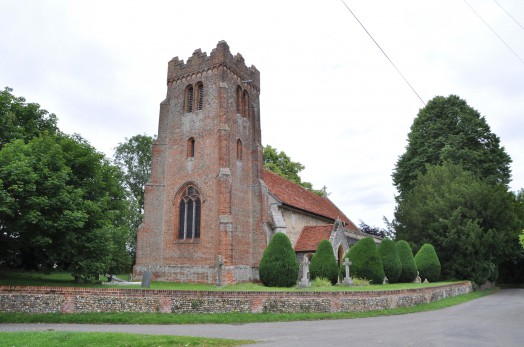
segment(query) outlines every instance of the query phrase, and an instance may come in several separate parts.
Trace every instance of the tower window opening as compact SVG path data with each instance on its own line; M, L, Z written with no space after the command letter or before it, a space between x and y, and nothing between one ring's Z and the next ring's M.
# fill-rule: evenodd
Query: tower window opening
M242 115L246 117L249 117L249 96L247 91L245 91L243 92L242 101Z
M188 186L183 192L179 204L179 218L178 239L184 240L200 238L200 229L201 207L200 195L197 189L192 186Z
M190 113L193 112L194 91L194 90L192 85L188 85L190 86L186 87L185 96L185 111L186 113Z
M242 142L239 138L237 141L237 146L236 150L237 156L237 160L242 160Z
M193 137L192 137L188 140L187 145L187 157L189 158L193 158L195 154L195 141Z
M203 108L204 89L202 81L197 84L197 91L198 95L197 98L198 102L197 106L197 110L202 110Z
M236 95L236 110L237 114L242 114L243 107L242 104L242 88L239 86L237 86Z

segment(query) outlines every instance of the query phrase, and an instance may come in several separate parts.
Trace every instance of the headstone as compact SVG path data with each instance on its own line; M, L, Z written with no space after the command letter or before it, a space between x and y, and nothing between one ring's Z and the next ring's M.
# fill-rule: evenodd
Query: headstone
M426 277L423 283L426 283L424 284L429 283L428 279Z
M222 275L222 269L224 262L221 256L220 255L216 257L217 276L217 286L219 287L223 286Z
M352 262L348 259L350 258L345 258L344 262L345 268L345 277L343 280L342 284L348 286L352 286L353 284L352 280L350 276L350 265L352 265Z
M130 273L128 279L129 282L132 282L133 280L133 275L134 274Z
M388 276L385 276L383 281L383 285L390 283L389 282L388 278L386 277Z
M307 255L304 255L302 265L302 278L298 286L303 288L312 286L309 280L309 265L310 263L308 258Z
M419 275L419 271L417 271L417 276L413 282L411 283L419 284L421 283L421 279Z
M149 288L152 280L152 272L148 271L147 271L143 273L142 278L142 282L141 287L144 288Z

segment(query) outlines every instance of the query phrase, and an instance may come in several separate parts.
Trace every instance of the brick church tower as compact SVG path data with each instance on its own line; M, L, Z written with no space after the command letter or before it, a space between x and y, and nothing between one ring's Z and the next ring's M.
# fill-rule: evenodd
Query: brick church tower
M133 271L138 278L144 271L151 271L156 280L217 283L219 276L225 284L258 279L258 264L268 240L266 188L262 180L262 156L259 97L260 89L260 72L253 66L247 67L241 54L232 55L226 42L221 40L209 56L198 48L186 62L175 57L168 63L167 96L160 106L158 137L153 146L151 177L145 188L144 220L138 232L136 264Z

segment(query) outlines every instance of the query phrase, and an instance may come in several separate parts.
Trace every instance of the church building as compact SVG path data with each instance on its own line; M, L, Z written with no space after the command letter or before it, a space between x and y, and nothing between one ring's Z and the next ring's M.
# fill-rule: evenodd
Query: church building
M226 42L221 40L208 56L199 49L185 62L175 57L168 63L167 95L160 105L158 136L152 150L151 177L145 188L144 220L138 231L135 274L139 279L146 270L152 272L154 280L163 281L217 283L218 276L226 284L258 280L258 266L265 248L275 232L283 232L289 237L299 258L315 252L317 244L323 239L329 239L339 262L352 242L366 236L325 196L319 196L263 168L260 114L260 72L253 66L247 67L241 54L232 55Z

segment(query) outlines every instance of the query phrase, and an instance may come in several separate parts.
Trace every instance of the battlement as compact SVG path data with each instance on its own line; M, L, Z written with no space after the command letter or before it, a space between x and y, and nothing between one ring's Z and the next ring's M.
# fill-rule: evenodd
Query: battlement
M217 46L211 52L209 56L199 48L193 52L192 56L188 58L186 63L175 56L168 64L168 70L167 83L169 84L178 80L196 73L222 66L226 67L239 76L241 80L252 80L251 85L259 90L260 86L260 72L253 65L246 67L244 59L239 52L234 57L231 53L228 44L223 40L218 42Z

